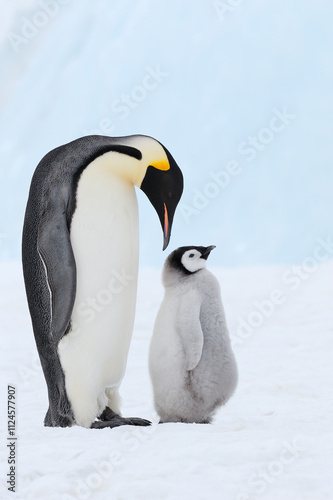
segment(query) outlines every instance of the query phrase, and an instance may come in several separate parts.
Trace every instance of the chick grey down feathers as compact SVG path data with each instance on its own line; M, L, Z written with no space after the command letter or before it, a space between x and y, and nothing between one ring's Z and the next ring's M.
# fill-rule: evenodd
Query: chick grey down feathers
M164 298L157 315L150 347L149 360L149 368L153 387L155 408L162 422L183 422L210 423L214 414L234 393L238 380L236 361L232 350L224 311L221 299L219 283L212 273L205 268L209 253L215 246L209 247L181 247L170 254L165 263L162 275L165 292Z

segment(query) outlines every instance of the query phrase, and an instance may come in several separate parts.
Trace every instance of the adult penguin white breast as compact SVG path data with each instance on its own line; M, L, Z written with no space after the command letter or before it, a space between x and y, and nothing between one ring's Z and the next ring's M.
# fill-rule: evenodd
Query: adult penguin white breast
M151 137L137 135L117 138L93 136L84 137L57 148L46 155L37 167L32 180L24 223L22 247L23 268L27 296L36 342L48 390L49 406L43 423L47 426L68 426L76 424L86 427L113 427L126 424L149 425L146 419L120 417L118 389L124 374L133 327L135 310L138 266L138 212L134 185L146 193L157 213L162 226L164 239L163 250L168 244L175 210L183 191L183 176L174 159L164 146Z

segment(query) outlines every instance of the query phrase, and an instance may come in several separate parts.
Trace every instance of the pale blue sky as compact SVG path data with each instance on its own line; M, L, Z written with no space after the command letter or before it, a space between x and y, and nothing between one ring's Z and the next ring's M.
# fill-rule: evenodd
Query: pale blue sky
M318 239L332 235L333 189L332 149L333 4L329 1L304 1L258 0L238 2L239 8L231 7L232 2L219 2L230 7L223 15L214 2L184 1L155 2L151 0L113 2L103 1L51 0L48 10L35 1L17 2L16 8L2 0L0 4L6 22L2 25L0 115L1 144L0 148L1 164L0 249L2 258L19 259L22 221L32 173L40 159L51 149L80 136L98 132L110 135L148 134L158 139L170 150L184 173L185 191L175 218L172 238L167 252L181 245L218 245L211 262L218 265L290 264L312 255ZM156 214L143 194L138 192L141 229L141 266L161 266L166 256L162 251L162 234Z

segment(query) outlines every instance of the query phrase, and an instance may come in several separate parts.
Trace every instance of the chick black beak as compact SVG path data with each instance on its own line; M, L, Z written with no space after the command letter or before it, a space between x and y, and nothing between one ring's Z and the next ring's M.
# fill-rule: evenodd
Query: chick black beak
M211 251L215 248L217 247L215 245L211 245L211 246L206 247L202 253L201 254L201 258L202 258L206 260L207 260L208 257Z

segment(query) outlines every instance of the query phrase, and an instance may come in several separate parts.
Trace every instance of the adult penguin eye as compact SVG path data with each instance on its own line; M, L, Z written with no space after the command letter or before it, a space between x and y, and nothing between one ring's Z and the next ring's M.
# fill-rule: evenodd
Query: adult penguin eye
M194 256L194 254L192 253L188 256L191 258L195 257Z

